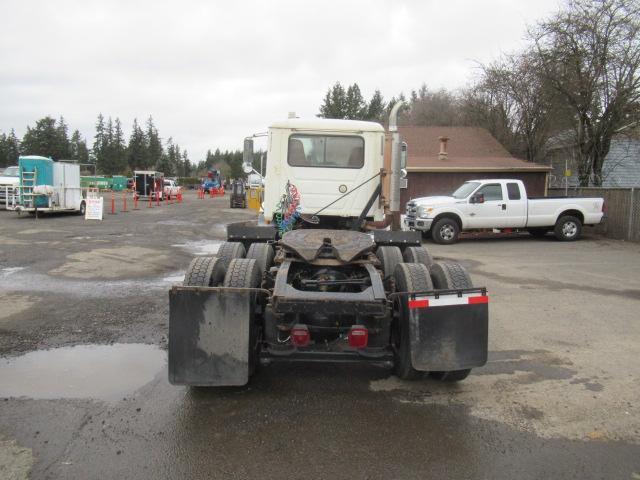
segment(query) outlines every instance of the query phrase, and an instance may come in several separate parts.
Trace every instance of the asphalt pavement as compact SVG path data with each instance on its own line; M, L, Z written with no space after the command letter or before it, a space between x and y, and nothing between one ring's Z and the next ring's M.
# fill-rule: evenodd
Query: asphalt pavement
M225 236L224 224L254 218L249 210L229 209L228 197L201 200L189 192L184 203L109 215L100 223L69 214L35 219L0 210L0 478L68 479L273 478L389 479L460 478L512 479L569 478L640 479L640 245L598 238L587 231L584 239L570 244L516 234L495 238L474 235L453 246L425 245L437 259L462 262L469 270L475 285L488 287L490 297L490 361L462 383L449 385L430 380L402 382L383 367L275 364L261 367L246 388L198 389L172 386L167 382L166 355L169 287L180 282L191 256L213 253Z

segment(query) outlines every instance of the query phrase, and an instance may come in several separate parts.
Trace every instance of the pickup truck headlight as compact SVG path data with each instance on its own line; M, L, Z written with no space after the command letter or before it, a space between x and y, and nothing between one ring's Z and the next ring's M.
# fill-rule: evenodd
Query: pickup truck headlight
M419 207L417 212L419 217L424 218L428 218L431 213L433 212L433 208L431 207Z

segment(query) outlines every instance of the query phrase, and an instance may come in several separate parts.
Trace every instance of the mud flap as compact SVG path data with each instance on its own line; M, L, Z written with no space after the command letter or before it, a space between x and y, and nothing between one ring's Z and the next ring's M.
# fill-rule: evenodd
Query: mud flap
M410 310L411 356L413 368L422 371L448 371L472 368L484 365L487 360L488 338L488 305L486 304L453 305L423 308L414 308Z
M250 372L250 328L253 315L255 294L222 288L174 287L170 292L169 349L168 361L169 381L177 385L208 386L240 386L248 383Z

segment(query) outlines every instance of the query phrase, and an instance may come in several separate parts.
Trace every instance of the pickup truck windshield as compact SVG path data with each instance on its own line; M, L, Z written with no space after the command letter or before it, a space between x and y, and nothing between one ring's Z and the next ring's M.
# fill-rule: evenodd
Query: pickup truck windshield
M452 193L452 197L459 199L463 199L469 196L480 184L479 182L467 182L462 185L455 191Z
M7 167L1 175L6 176L16 177L19 176L19 167L13 166L11 167Z

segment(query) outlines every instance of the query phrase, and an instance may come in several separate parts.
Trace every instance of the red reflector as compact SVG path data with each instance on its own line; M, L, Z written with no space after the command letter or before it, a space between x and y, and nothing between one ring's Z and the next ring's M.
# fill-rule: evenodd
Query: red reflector
M409 309L423 308L427 308L429 305L429 300L427 299L422 299L418 300L410 300L408 301L408 305Z
M469 297L468 299L468 303L471 304L487 304L489 300L488 296L477 296L473 297Z
M309 330L307 326L302 324L297 324L292 328L291 333L291 338L292 342L295 346L302 347L307 346L310 341L310 335Z
M350 330L348 334L348 342L350 347L358 349L367 347L368 341L368 330L364 326L360 325L353 325Z

